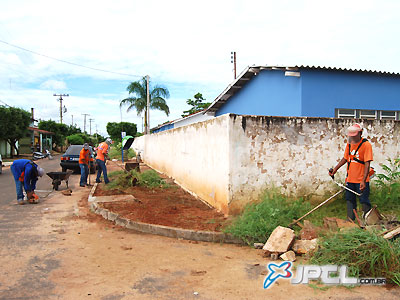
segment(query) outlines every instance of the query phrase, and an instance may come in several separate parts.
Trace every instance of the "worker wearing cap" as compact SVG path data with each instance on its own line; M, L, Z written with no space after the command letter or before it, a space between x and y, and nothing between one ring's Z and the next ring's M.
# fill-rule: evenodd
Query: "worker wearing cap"
M109 148L112 142L111 138L107 138L105 142L100 143L98 147L97 148L97 153L96 160L98 168L97 176L96 178L96 182L99 183L101 182L100 179L102 172L103 174L105 184L109 184L109 180L107 176L106 159L108 159L108 154Z
M347 163L347 169L346 186L350 189L362 195L359 198L364 215L372 208L369 199L370 189L369 185L370 175L370 164L373 159L373 154L372 147L369 141L361 137L363 129L361 125L357 123L347 128L348 142L346 146L344 156L339 162L333 170L328 173L332 176L337 172L337 170ZM351 192L346 190L345 194L347 206L347 217L355 221L355 216L353 210L357 208L356 195Z
M17 203L21 205L26 203L24 201L23 186L27 194L27 200L31 203L37 203L34 201L38 199L37 195L35 195L34 191L36 187L36 183L38 179L38 177L42 177L45 173L43 169L36 164L31 161L27 159L19 159L15 160L11 166L11 171L14 177L15 182L16 186L17 199Z
M79 160L79 164L81 171L80 185L81 187L85 187L87 185L87 181L89 168L88 166L89 162L89 157L90 155L88 142L83 145L83 147L80 152Z

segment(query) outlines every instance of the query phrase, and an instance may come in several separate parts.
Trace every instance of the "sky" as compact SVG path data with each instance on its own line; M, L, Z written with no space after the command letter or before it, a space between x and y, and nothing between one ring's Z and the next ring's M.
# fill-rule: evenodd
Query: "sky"
M139 80L146 75L150 76L151 84L159 84L169 89L170 97L167 101L171 113L167 117L163 112L150 110L150 127L181 117L183 111L189 108L185 101L199 91L211 103L233 80L233 68L230 57L231 51L236 51L238 74L248 65L314 65L400 72L400 20L398 16L400 1L339 1L207 1L160 1L150 0L142 1L98 0L40 1L0 0L0 102L26 109L35 108L35 118L59 121L59 103L53 93L68 93L64 100L67 111L63 117L66 124L74 123L83 130L84 125L83 114L89 114L85 131L89 132L89 118L94 119L92 123L92 134L97 129L100 134L106 135L106 122L126 121L136 123L141 132L143 119L134 110L126 113L126 106L120 110L119 101L129 96L126 88L130 82ZM50 59L46 56L93 68L112 72L101 72ZM39 55L13 47L9 43L44 55Z

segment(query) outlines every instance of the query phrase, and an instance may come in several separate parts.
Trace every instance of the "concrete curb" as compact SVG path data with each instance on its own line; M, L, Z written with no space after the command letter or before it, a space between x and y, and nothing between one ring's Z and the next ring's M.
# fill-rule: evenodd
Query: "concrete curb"
M120 215L102 207L96 202L96 197L94 195L98 184L96 183L89 194L88 201L90 210L96 214L100 215L105 219L115 223L115 224L125 228L145 233L152 234L174 238L179 238L188 240L199 241L223 243L238 244L244 244L241 240L235 238L231 235L219 232L205 231L198 231L186 229L140 222L134 221L121 217Z
M98 183L95 183L91 190L89 195L88 198L88 202L92 202L96 201L96 196L95 198L94 194L98 185Z

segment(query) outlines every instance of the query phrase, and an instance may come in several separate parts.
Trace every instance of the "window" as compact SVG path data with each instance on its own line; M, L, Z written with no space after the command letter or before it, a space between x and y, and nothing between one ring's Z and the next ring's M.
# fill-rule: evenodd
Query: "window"
M386 120L396 120L397 118L396 119L397 112L395 111L381 111L381 119Z
M337 110L338 114L338 118L356 118L356 110L354 109L339 109Z
M354 119L352 118L371 119L392 120L400 120L400 111L385 111L375 110L353 109L335 109L335 115L339 118Z
M365 119L377 119L377 111L375 110L360 110L360 118Z

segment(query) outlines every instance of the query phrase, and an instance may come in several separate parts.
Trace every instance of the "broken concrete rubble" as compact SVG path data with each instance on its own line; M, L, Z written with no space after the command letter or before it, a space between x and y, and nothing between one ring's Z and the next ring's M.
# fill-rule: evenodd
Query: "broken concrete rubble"
M399 235L400 235L400 226L397 226L399 227L393 229L384 235L383 238L387 239L391 239Z
M293 243L292 249L295 253L300 254L306 254L317 249L318 244L317 243L317 239L312 239L314 240L295 240L294 245Z
M294 252L295 251L289 250L291 251L288 251L281 255L280 257L282 260L294 262L296 260L296 256Z
M318 228L309 221L305 219L303 227L300 232L300 239L305 240L310 240L314 239L318 237Z
M282 253L287 252L292 244L295 237L295 233L292 229L280 226L277 226L271 234L263 248L263 250L268 251L272 253Z
M255 249L262 249L264 245L263 243L254 243L253 245Z

